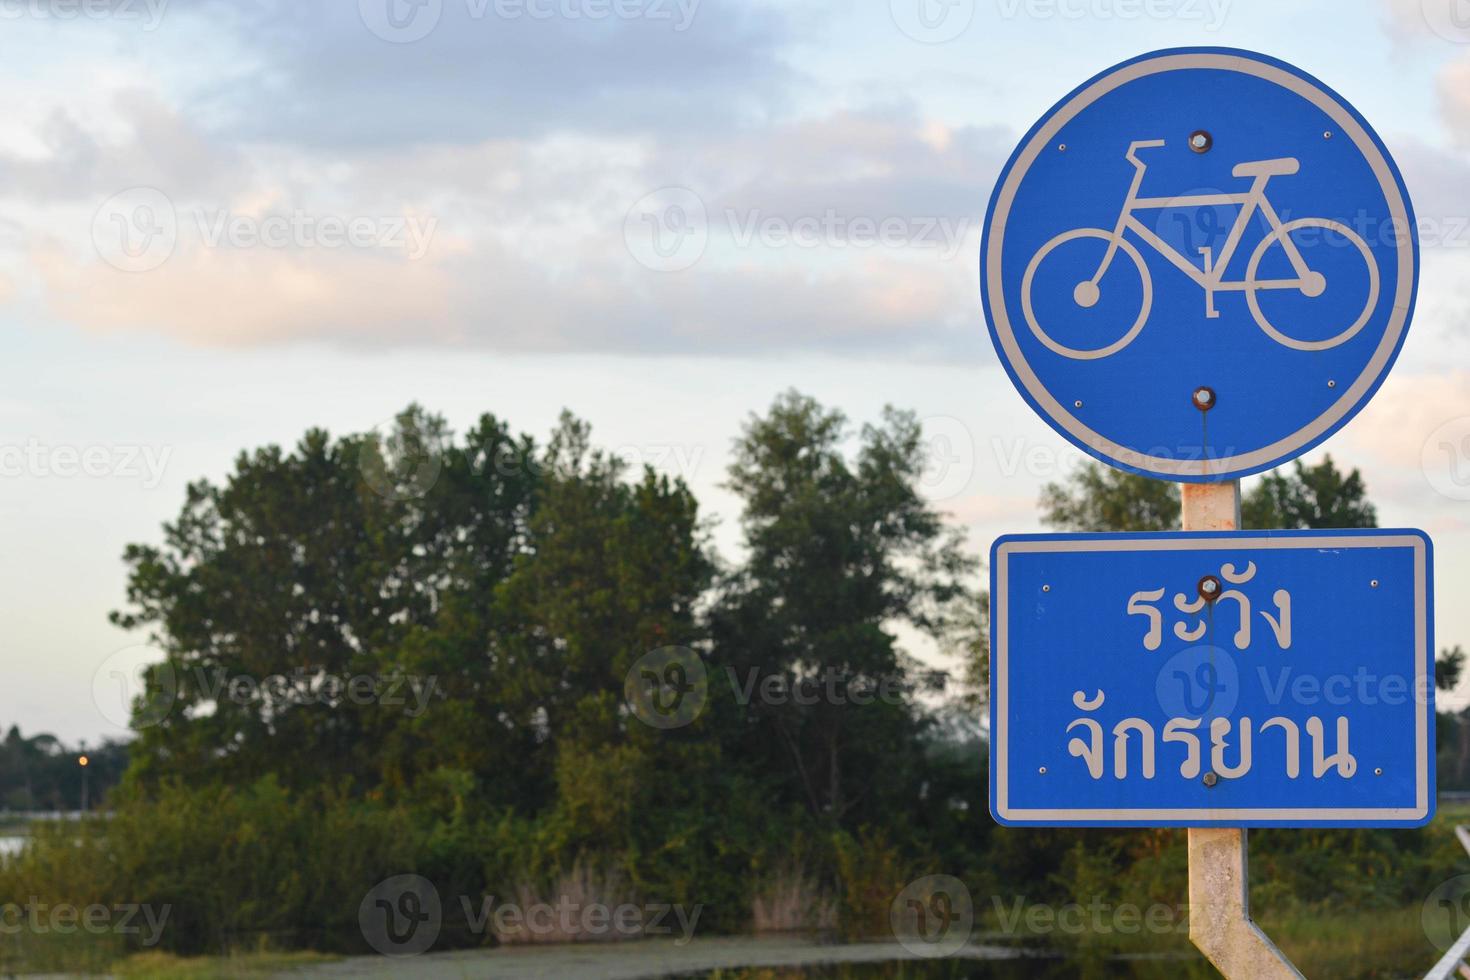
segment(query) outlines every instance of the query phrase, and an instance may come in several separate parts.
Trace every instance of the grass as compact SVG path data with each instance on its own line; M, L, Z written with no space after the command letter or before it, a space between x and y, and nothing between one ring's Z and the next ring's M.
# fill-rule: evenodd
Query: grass
M0 815L0 836L25 836L29 831L30 819L7 814L8 815Z
M107 972L124 952L122 937L111 934L100 935L81 933L62 934L19 929L0 936L0 975L9 976L25 973L72 973L91 974ZM14 910L6 910L10 919L6 928L14 929Z
M1061 957L993 963L955 960L816 969L810 971L734 970L713 975L721 980L865 980L894 976L916 980L958 980L964 976L989 980L1087 980L1114 976L1145 980L1216 980L1218 974L1198 956L1183 929L1100 935L1090 929L1077 936L1059 933L1054 927L1032 934L1024 926L1004 934L996 911L984 896L976 895L976 942L1022 945L1032 950L1057 950ZM1306 976L1351 980L1379 980L1421 976L1442 954L1427 934L1425 904L1415 901L1398 908L1327 911L1268 891L1253 904L1258 923ZM155 950L128 954L122 937L23 933L0 935L0 976L15 972L110 973L119 977L170 980L222 977L251 978L332 961L339 957L313 952L275 952L261 948L226 956L178 956ZM1443 804L1430 831L1443 839L1431 862L1448 880L1466 871L1465 856L1449 832L1456 823L1470 823L1470 803ZM1464 923L1450 914L1470 915L1469 900L1463 910L1446 909L1446 919L1457 931Z
M156 950L127 954L122 937L111 934L40 934L21 932L0 945L0 976L39 972L96 975L102 974L138 980L198 980L217 978L257 978L289 969L334 961L341 957L313 952L278 952L267 950L239 952L226 956L183 957Z
M1368 911L1328 911L1298 907L1255 915L1257 923L1305 976L1350 980L1379 980L1422 976L1442 954L1427 938L1421 919L1421 905L1409 907ZM1080 945L1068 950L1072 954L1056 976L1094 976L1091 965L1101 960L1110 966L1101 974L1134 977L1218 978L1219 974L1200 957L1185 933L1111 938L1104 944ZM1152 962L1132 958L1154 956L1167 958Z
M1307 977L1329 977L1356 980L1422 976L1439 958L1441 953L1427 938L1421 920L1421 906L1369 912L1312 913L1298 912L1276 917L1265 915L1258 917L1259 925Z
M219 957L181 957L155 951L135 954L113 964L110 972L119 977L140 980L233 980L237 978L256 978L286 970L335 961L338 957L312 952L295 952L287 953L259 952Z

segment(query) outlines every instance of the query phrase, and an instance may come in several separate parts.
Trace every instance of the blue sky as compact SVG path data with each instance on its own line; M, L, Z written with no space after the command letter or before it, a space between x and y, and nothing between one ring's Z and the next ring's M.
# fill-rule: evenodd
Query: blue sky
M1364 471L1385 523L1425 526L1438 541L1441 641L1470 643L1470 613L1453 600L1470 583L1465 494L1435 447L1470 436L1470 251L1470 4L1455 0L1278 3L1266 0L846 0L768 5L711 0L380 0L310 4L255 0L20 0L0 4L0 65L9 111L0 123L0 312L9 372L0 396L0 513L9 532L0 577L7 603L0 723L87 739L118 730L93 700L94 680L136 639L106 624L123 598L123 546L156 537L191 479L222 476L241 447L294 440L309 425L365 431L416 399L462 426L486 409L541 434L564 406L591 420L602 443L688 479L721 521L715 540L728 554L736 545L735 509L720 486L729 443L745 415L792 385L867 421L887 402L917 410L936 434L928 492L967 529L978 553L999 532L1036 530L1036 491L1079 459L1023 405L994 361L974 283L979 224L999 165L1034 119L1081 79L1154 47L1207 44L1252 48L1301 65L1359 106L1399 160L1426 231L1420 310L1397 368L1370 408L1324 448Z

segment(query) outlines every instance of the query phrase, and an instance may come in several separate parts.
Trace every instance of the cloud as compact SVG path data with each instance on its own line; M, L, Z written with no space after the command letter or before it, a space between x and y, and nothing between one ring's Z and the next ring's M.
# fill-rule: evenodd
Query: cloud
M579 135L339 152L249 145L220 151L154 103L138 101L129 138L104 141L74 127L53 145L53 166L0 157L19 179L45 182L47 169L73 174L50 192L105 185L89 197L62 200L33 225L28 259L55 313L90 330L156 332L190 344L234 346L313 341L357 347L460 346L515 351L766 354L795 351L967 359L987 357L973 267L984 197L1010 137L999 130L938 127L902 108L850 111L683 144ZM643 243L634 203L670 179L686 183L704 219L698 248L671 270ZM133 164L153 133L157 144L191 147L171 175ZM157 181L118 195L99 175L116 171ZM142 241L154 224L169 234L156 257L129 252ZM362 222L366 239L343 246L340 231Z
M699 156L707 182L728 187L720 195L721 205L789 216L832 210L851 215L952 218L978 224L983 218L990 189L1014 142L1015 134L1002 127L951 127L925 120L913 106L887 106L800 120L714 143Z
M438 247L416 262L395 251L211 247L191 238L157 268L130 273L97 261L78 260L57 247L35 249L30 258L57 315L100 332L153 331L195 346L243 346L316 341L355 347L463 346L512 351L766 354L805 349L833 353L895 352L973 357L984 333L964 313L969 283L929 272L902 258L874 255L854 259L825 274L778 266L711 267L667 275L640 268L615 242L603 262L588 254L568 273L557 273L491 241Z
M1344 431L1346 443L1384 467L1401 470L1419 470L1425 442L1435 430L1453 418L1470 415L1470 370L1458 369L1437 374L1393 372L1370 403Z
M233 45L239 57L185 87L153 79L80 101L64 93L30 139L0 143L0 196L9 198L18 231L0 238L0 252L34 275L21 294L87 331L155 333L195 346L263 346L305 341L352 347L470 347L499 350L769 355L795 351L973 360L990 357L979 309L974 264L986 197L1014 136L1004 128L947 126L890 94L885 103L800 115L785 104L795 74L782 59L796 33L782 13L667 0L609 8L692 14L678 25L647 16L603 19L496 12L522 0L443 0L401 10L439 10L433 28L416 40L394 44L370 15L376 0L319 6L263 0L215 0L177 9L149 44L174 43L208 23L212 56ZM665 186L688 189L706 221L694 260L674 271L640 251L630 207ZM365 222L380 230L403 220L431 224L420 254L374 241L350 248L287 231L263 244L263 230ZM167 225L166 255L129 257L134 237L158 245L151 227Z
M1383 26L1390 37L1401 39L1414 39L1422 37L1428 33L1428 24L1420 5L1434 0L1380 0L1384 19Z
M1436 91L1441 119L1454 140L1460 145L1470 145L1470 54L1466 54L1442 66L1436 78Z
M198 346L238 346L327 339L360 345L391 341L417 332L427 343L454 339L445 335L443 270L430 266L323 250L307 254L269 249L224 250L196 249L172 256L163 267L143 273L118 270L99 262L79 263L57 249L42 247L32 253L33 266L45 285L54 313L101 333L146 329Z
M1382 505L1380 517L1387 523L1411 524L1446 533L1470 529L1466 504L1470 499L1470 380L1470 370L1454 369L1416 373L1394 372L1362 413L1333 441L1346 450L1338 454L1342 463L1362 466L1372 498Z
M208 96L208 108L218 112L230 131L243 137L318 146L374 146L436 142L471 144L490 138L539 136L558 131L666 133L717 131L780 108L799 74L782 59L792 29L778 8L680 0L435 0L417 5L385 0L317 4L282 0L239 0L211 4L201 9L245 50L244 63L255 66Z
M1390 38L1402 42L1448 42L1461 45L1470 43L1470 27L1460 7L1461 0L1380 0L1384 17L1383 25Z
M169 188L172 194L220 193L247 178L246 161L237 148L211 139L151 91L133 88L116 92L111 99L114 125L124 132L120 137L106 138L86 128L64 107L55 107L37 134L45 152L36 156L12 152L0 155L0 195L25 199L30 203L66 200L95 200L127 187L145 185Z
M1003 525L1011 528L1022 527L1031 528L1039 523L1039 507L1037 496L985 494L981 493L967 496L940 506L958 523L972 529L977 526Z
M1455 235L1449 224L1470 217L1470 202L1464 191L1470 184L1470 158L1464 154L1436 147L1414 136L1402 136L1393 140L1392 153L1401 170L1412 199L1416 216L1420 220L1422 244L1428 247L1464 247L1470 244L1470 237Z
M1464 191L1470 184L1470 158L1463 152L1436 147L1414 136L1402 136L1394 141L1393 152L1410 191L1420 235L1421 253L1420 287L1413 325L1399 370L1433 370L1444 365L1446 357L1463 358L1467 352L1462 345L1470 334L1466 324L1470 322L1470 202ZM1447 351L1446 342L1455 346Z

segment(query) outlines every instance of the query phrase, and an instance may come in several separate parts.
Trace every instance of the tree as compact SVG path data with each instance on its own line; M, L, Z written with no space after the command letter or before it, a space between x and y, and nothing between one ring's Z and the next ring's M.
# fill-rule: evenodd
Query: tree
M292 790L346 782L353 794L409 800L457 813L465 806L544 813L574 798L605 814L654 786L671 739L659 743L623 706L624 678L638 657L658 647L699 643L696 609L712 574L695 499L683 483L645 471L634 478L617 459L592 447L588 425L565 415L544 449L487 415L458 442L440 419L411 406L383 438L309 431L291 454L272 446L241 456L225 484L196 483L160 545L133 545L128 550L130 608L113 616L123 627L147 628L169 657L150 677L150 697L141 700L132 781L147 788L177 776L242 785L270 775ZM577 763L624 751L635 783L595 784ZM353 682L365 683L366 698L351 696ZM159 694L163 711L149 712Z
M1180 493L1178 484L1133 474L1088 461L1065 481L1048 483L1041 494L1042 521L1052 528L1069 531L1154 531L1179 529ZM1376 526L1376 510L1368 500L1365 482L1357 468L1346 475L1338 471L1330 455L1312 467L1294 460L1291 473L1269 472L1242 497L1242 523L1245 528L1266 529L1356 528Z
M1291 474L1276 471L1268 472L1242 500L1243 525L1248 528L1265 529L1364 528L1377 526L1376 510L1368 500L1365 482L1356 467L1345 476L1336 467L1331 456L1327 455L1316 465L1307 467L1299 460L1293 461Z
M1462 675L1466 657L1465 651L1457 644L1452 648L1448 648L1442 651L1435 664L1435 685L1437 689L1447 691L1454 690Z
M128 628L146 628L169 657L149 678L150 691L167 688L157 722L142 729L136 763L142 775L156 762L173 775L216 776L249 781L280 770L288 781L316 779L326 764L356 781L369 782L371 713L322 685L386 673L407 637L432 620L446 583L457 571L450 537L439 533L454 477L428 485L424 501L402 483L418 470L393 464L410 444L440 459L446 438L442 421L410 408L385 444L366 436L332 440L324 430L309 430L291 454L271 446L238 456L234 471L221 487L202 480L190 485L179 519L165 526L163 544L128 546L130 609L113 613L113 622Z
M87 755L88 804L95 807L121 776L127 760L127 746L110 738L93 747L64 745L54 735L43 733L27 737L21 734L18 726L12 725L0 745L0 809L79 809L82 801L82 772L78 757Z
M1064 481L1048 483L1043 489L1040 503L1043 523L1058 530L1090 532L1113 531L1157 531L1178 529L1180 517L1180 492L1177 484L1125 472L1096 462L1087 461Z
M977 716L989 702L990 669L989 646L990 599L989 592L978 592L962 609L956 621L949 645L952 652L958 655L964 664L960 696L961 706Z
M843 451L850 432L845 416L793 391L780 396L764 417L751 417L735 444L728 486L742 499L746 565L726 581L713 626L716 653L748 691L777 690L789 695L752 701L752 721L739 729L737 754L780 776L777 791L805 806L815 816L852 824L884 809L886 792L908 793L922 752L918 742L925 722L909 695L893 696L895 682L922 684L929 679L899 647L892 628L900 623L937 637L948 635L970 594L964 582L971 572L956 539L917 491L924 460L920 426L913 414L886 409L881 424L863 426L852 457Z
M625 680L637 661L649 652L670 647L693 648L703 639L695 610L713 574L695 499L684 483L644 471L636 482L629 482L622 461L591 446L588 426L565 415L542 459L543 486L528 529L527 549L499 590L500 610L515 628L504 631L496 657L521 666L515 677L530 695L521 701L542 733L535 757L544 759L559 812L579 845L604 853L658 849L666 841L647 839L654 831L652 810L661 805L678 812L681 792L695 790L688 783L674 788L661 774L700 769L687 761L689 733L665 735L631 716L625 702ZM718 779L723 767L711 760L708 777Z

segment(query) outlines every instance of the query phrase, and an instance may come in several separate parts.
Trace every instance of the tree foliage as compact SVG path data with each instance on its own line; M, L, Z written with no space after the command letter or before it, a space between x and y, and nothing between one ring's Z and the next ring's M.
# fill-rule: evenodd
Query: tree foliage
M127 744L110 739L90 748L84 743L69 747L49 733L24 736L18 727L12 724L0 744L0 811L75 810L82 807L84 776L86 781L88 809L93 808L120 778L127 761ZM78 760L84 755L88 761L84 771Z
M1126 472L1087 460L1064 481L1049 483L1043 488L1040 504L1043 523L1057 530L1089 532L1117 531L1140 532L1178 529L1180 516L1180 496L1177 484Z
M650 647L693 640L693 605L709 581L695 501L683 484L647 473L628 481L619 462L590 447L586 425L566 417L543 450L489 415L456 442L440 419L411 406L384 439L309 431L291 454L273 446L240 456L226 484L195 483L161 544L128 547L130 609L113 615L120 626L148 628L169 659L152 672L150 697L172 702L140 729L132 778L142 781L181 776L247 784L269 774L298 789L346 776L358 792L416 793L442 785L446 773L472 773L473 796L487 804L543 803L553 798L557 755L599 701L618 698L627 666ZM371 698L350 697L353 680L377 686Z
M488 414L458 436L439 418L411 405L381 436L309 432L290 450L269 446L240 454L225 480L195 482L158 541L128 547L128 599L113 621L147 633L166 655L137 701L130 767L104 826L43 833L21 858L0 864L0 899L156 903L180 910L164 946L184 952L272 943L361 950L358 904L372 884L410 871L431 880L445 901L442 944L486 942L457 911L490 895L547 896L615 881L618 898L702 906L701 930L744 931L756 902L797 904L795 925L830 927L833 913L849 935L885 928L893 896L918 876L961 875L975 894L1026 894L1031 901L1177 902L1184 893L1182 834L1167 832L999 829L985 812L986 759L977 722L987 687L988 602L960 538L919 492L923 435L914 415L890 409L864 427L793 391L747 421L733 448L727 486L741 505L739 559L718 561L694 496L681 481L629 468L596 447L587 424L566 416L543 444ZM1323 903L1422 901L1457 848L1451 836L1318 832L1262 838L1256 854L1280 893ZM1043 493L1043 520L1058 529L1144 531L1178 527L1178 487L1089 465ZM1252 519L1312 528L1374 515L1357 471L1342 477L1330 461L1263 479L1247 496ZM647 725L627 692L647 654L673 648L703 707L677 728ZM432 681L422 704L351 696L353 678ZM915 657L918 641L959 654L966 664L955 688ZM1437 679L1452 686L1464 660L1457 648L1442 658ZM28 752L17 732L0 753L0 773ZM1456 733L1469 758L1470 724Z
M1242 502L1243 523L1246 528L1267 529L1369 528L1377 526L1376 510L1367 497L1365 481L1357 468L1346 474L1337 469L1330 455L1326 455L1318 465L1306 466L1299 460L1293 461L1290 473L1272 471L1264 475Z
M833 691L805 705L794 696L759 706L758 724L742 732L734 751L763 760L762 769L783 773L782 793L817 814L844 821L880 813L882 789L910 792L901 778L875 783L870 774L881 769L912 773L924 722L904 689L931 683L899 647L893 628L902 624L941 640L953 631L969 594L964 581L971 568L957 540L917 491L924 460L920 426L913 414L887 409L879 425L863 426L851 460L842 450L849 434L844 416L790 391L764 416L750 419L735 446L728 485L742 499L747 562L729 581L714 623L716 646L737 681L750 691L767 684L786 692Z
M1045 484L1040 501L1043 523L1060 531L1117 532L1177 530L1180 522L1180 485L1126 472L1088 460L1063 481ZM1299 460L1293 461L1290 472L1270 471L1242 495L1242 526L1251 529L1361 528L1377 526L1376 510L1368 499L1365 481L1357 468L1344 475L1328 454L1320 463L1307 467Z
M983 644L984 606L959 538L919 493L923 435L913 414L888 409L876 423L854 429L842 415L793 392L748 421L734 448L728 486L742 504L743 560L721 569L710 551L696 499L681 481L627 467L594 445L588 425L568 416L542 445L488 414L459 437L438 417L412 405L382 434L335 436L312 429L289 451L273 445L240 454L224 482L197 481L157 542L129 546L127 603L113 622L146 633L166 653L134 707L138 733L125 786L116 796L121 829L161 806L185 815L201 807L257 812L293 837L312 810L377 827L410 820L415 865L457 894L539 887L581 867L599 867L644 895L711 906L711 925L741 928L762 869L796 861L831 887L868 865L849 859L869 841L919 854L960 832L983 834L981 814L953 808L980 784L973 757L936 753L935 717L924 699L946 680L920 665L899 638L924 636L948 649ZM698 658L707 679L707 706L686 726L664 731L639 721L624 688L644 654L675 646ZM395 706L351 696L351 682L401 677L429 683L428 701ZM133 880L165 880L145 855Z

